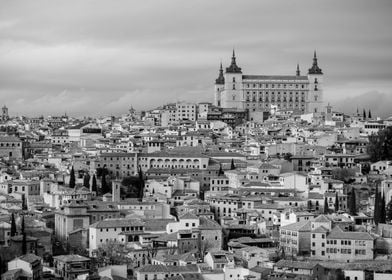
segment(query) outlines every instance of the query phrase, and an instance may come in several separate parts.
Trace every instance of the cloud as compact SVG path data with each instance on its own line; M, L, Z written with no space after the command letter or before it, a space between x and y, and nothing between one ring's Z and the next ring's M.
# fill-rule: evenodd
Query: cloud
M181 0L132 2L123 0L111 1L54 1L48 0L26 1L0 1L0 98L10 107L10 113L29 114L53 114L66 112L76 115L97 115L125 112L131 104L137 109L145 109L178 100L201 101L212 101L213 85L221 59L225 66L229 63L232 47L236 48L237 60L245 74L293 74L299 62L303 74L310 67L314 48L318 51L320 64L325 74L325 100L332 100L344 94L351 96L370 91L391 92L392 60L391 44L392 34L388 28L392 23L390 1L379 1L375 3L363 0L317 2L309 0L291 2L250 0L246 2L221 0L211 1L206 0L190 2Z
M391 117L392 113L390 109L390 105L392 104L392 94L375 91L370 91L357 96L339 99L332 102L331 104L336 109L349 114L351 113L355 113L358 109L361 114L364 108L366 111L371 110L373 117L378 117L382 118Z

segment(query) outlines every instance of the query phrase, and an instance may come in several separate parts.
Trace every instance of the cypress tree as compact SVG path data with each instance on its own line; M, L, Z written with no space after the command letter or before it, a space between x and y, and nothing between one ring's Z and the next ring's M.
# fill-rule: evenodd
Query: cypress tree
M218 172L218 176L220 176L224 175L224 172L222 168L222 166L220 163L220 167Z
M308 210L311 210L312 208L312 201L310 200L308 200L307 204Z
M106 180L106 175L104 174L102 174L101 179L101 189L102 195L107 193L108 191L108 186Z
M368 115L368 119L371 119L372 117L372 115L370 110L369 108Z
M356 215L357 211L356 213L356 198L355 189L352 189L350 196L350 200L349 207L350 215Z
M26 199L25 195L23 193L22 198L22 210L27 210Z
M87 173L86 173L83 178L83 186L89 189L90 187L90 175Z
M22 253L24 256L27 252L27 243L25 229L25 223L24 216L22 216L22 223L21 228L23 229L21 229L23 237L22 242Z
M386 211L386 215L387 221L392 221L392 200L388 203Z
M74 168L73 166L72 166L70 174L69 186L70 188L74 188L76 183Z
M381 223L385 224L386 222L386 206L385 197L386 196L382 195L380 206L380 223Z
M336 191L335 200L335 206L334 204L335 208L335 212L338 212L339 210L339 199L338 194Z
M94 173L92 180L92 186L91 190L94 192L97 192L97 182L95 174Z
M11 218L11 237L15 236L17 231L16 226L15 218L14 213L12 213Z
M286 257L285 251L283 245L282 247L281 254L281 258L283 259L287 258Z
M363 120L366 120L366 111L367 110L363 109Z
M27 254L27 244L26 235L27 234L23 233L22 246L22 253L23 255Z
M25 222L24 215L22 216L21 229L21 233L24 234L25 232Z
M139 201L142 201L144 196L145 182L145 180L144 175L140 166L138 168L138 183L139 187L138 194Z
M327 199L327 197L325 197L324 202L324 214L328 214L329 212L329 207Z
M231 162L231 170L234 170L236 168L234 163L234 159L232 159Z
M378 186L376 186L375 196L374 209L374 216L373 214L374 220L374 222L377 226L380 221L380 194L378 190Z

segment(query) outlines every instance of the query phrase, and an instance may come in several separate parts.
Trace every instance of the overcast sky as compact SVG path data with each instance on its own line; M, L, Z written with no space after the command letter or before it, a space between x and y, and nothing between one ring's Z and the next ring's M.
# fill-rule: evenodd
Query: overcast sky
M11 115L42 115L67 113L77 116L115 114L125 113L131 105L138 110L153 108L167 102L184 101L212 101L214 80L217 76L220 60L226 67L229 63L233 46L236 51L238 64L245 74L294 74L297 62L304 74L312 64L313 49L317 50L320 66L325 74L325 101L372 92L392 94L392 1L344 0L310 1L232 1L224 0L186 1L182 0L148 1L114 1L62 0L32 1L0 0L0 101L9 107Z

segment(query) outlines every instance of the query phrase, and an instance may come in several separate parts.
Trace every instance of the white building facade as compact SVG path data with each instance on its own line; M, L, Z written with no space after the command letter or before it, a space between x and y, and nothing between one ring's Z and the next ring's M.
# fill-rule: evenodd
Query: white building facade
M247 109L251 112L265 111L269 111L271 106L277 106L278 109L291 110L302 113L321 113L323 106L323 73L318 65L316 53L314 53L313 64L309 70L307 75L301 75L298 64L295 75L243 75L241 68L237 66L234 50L231 63L224 73L221 64L219 75L215 82L214 105L224 108L230 108Z

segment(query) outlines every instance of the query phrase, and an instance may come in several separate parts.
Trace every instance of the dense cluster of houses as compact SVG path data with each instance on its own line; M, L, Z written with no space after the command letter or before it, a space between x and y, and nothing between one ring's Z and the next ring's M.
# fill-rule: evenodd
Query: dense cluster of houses
M357 113L350 115L334 112L327 106L324 112L304 114L288 110L274 110L264 116L262 121L251 121L245 113L221 109L209 103L175 103L144 112L131 111L119 117L85 118L81 120L66 116L42 118L6 118L0 125L0 268L2 280L26 279L96 279L179 280L316 279L379 280L392 279L392 225L388 214L385 221L375 220L377 195L383 198L385 211L392 203L392 161L370 162L367 152L368 136L392 125L392 119L372 119Z

